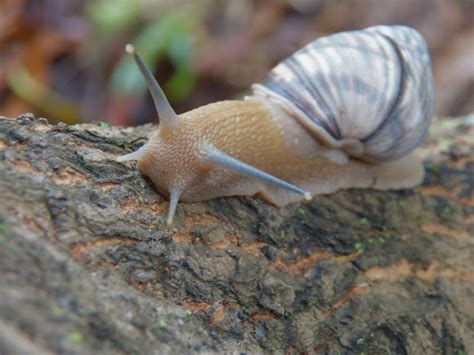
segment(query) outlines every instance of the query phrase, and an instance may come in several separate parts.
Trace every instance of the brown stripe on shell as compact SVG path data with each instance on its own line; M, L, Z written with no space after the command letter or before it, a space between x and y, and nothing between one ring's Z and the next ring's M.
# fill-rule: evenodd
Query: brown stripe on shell
M364 30L338 33L314 41L275 67L261 85L267 89L279 104L295 107L305 115L306 127L314 125L312 133L317 140L321 131L317 126L322 127L333 140L331 144L338 146L346 139L357 139L363 143L365 153L361 158L372 161L380 161L398 158L412 150L420 141L425 134L433 113L434 95L429 55L424 41L417 31L403 26L375 26ZM257 96L263 92L258 90L253 93Z

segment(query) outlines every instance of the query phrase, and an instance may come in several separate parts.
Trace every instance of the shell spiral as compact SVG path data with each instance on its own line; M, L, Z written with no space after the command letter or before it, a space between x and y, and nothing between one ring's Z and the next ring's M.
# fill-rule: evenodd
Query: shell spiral
M435 97L430 58L425 41L416 30L403 26L375 26L362 30L342 32L317 39L283 61L271 70L263 82L253 86L254 95L280 105L322 144L344 150L348 155L372 162L379 162L400 158L416 147L425 135L433 115Z

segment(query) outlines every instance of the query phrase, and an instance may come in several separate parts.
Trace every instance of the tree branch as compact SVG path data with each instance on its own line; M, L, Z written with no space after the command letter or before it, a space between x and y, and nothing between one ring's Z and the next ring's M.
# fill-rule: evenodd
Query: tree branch
M474 353L474 301L473 134L472 117L440 121L433 125L432 138L418 151L426 160L427 175L423 187L402 191L350 190L316 198L311 202L276 209L253 197L220 198L205 203L179 204L173 227L165 226L167 201L157 194L131 163L126 165L113 161L116 156L139 148L152 126L123 129L96 124L71 125L49 125L46 120L24 114L16 119L0 118L0 353L16 353L33 348L39 353L184 353L204 351L278 351L394 353Z

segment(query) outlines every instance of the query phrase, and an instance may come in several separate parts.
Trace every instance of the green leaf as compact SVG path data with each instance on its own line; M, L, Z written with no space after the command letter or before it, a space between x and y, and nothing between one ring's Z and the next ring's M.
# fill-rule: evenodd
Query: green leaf
M187 68L183 67L178 68L170 79L164 86L166 92L168 96L171 100L178 100L188 95L188 94L192 89L195 83L195 77L194 72Z
M118 0L111 1L109 0L97 0L90 2L86 9L87 17L94 26L99 35L106 35L117 31L127 27L129 25L135 21L139 14L140 1Z
M75 343L79 343L83 341L84 337L82 333L76 330L74 330L70 332L67 337L70 342Z
M175 71L168 82L164 84L160 83L171 99L179 99L187 95L194 85L195 81L195 75L191 65L192 52L191 35L191 24L188 17L181 13L175 13L162 16L145 26L132 41L146 64L152 72L156 70L155 66L159 58L167 56L175 68ZM145 92L146 88L145 82L141 76L132 59L125 55L118 64L113 72L109 83L112 92L118 93Z

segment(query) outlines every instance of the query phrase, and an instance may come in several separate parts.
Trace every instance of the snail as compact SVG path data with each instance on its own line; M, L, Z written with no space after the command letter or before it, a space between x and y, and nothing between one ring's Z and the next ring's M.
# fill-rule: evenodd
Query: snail
M415 29L402 26L375 26L360 30L342 32L319 38L284 60L271 70L263 81L252 86L253 93L241 100L222 101L206 105L179 115L174 112L162 90L131 44L126 45L126 51L132 55L147 83L159 116L159 127L149 136L149 141L136 151L116 158L118 162L133 160L137 161L139 171L150 179L158 191L170 199L167 224L172 223L178 201L192 202L206 200L221 196L255 195L277 206L310 199L317 194L326 194L348 188L400 189L414 187L422 181L424 173L423 165L411 153L425 136L434 112L434 93L430 59L425 41Z

